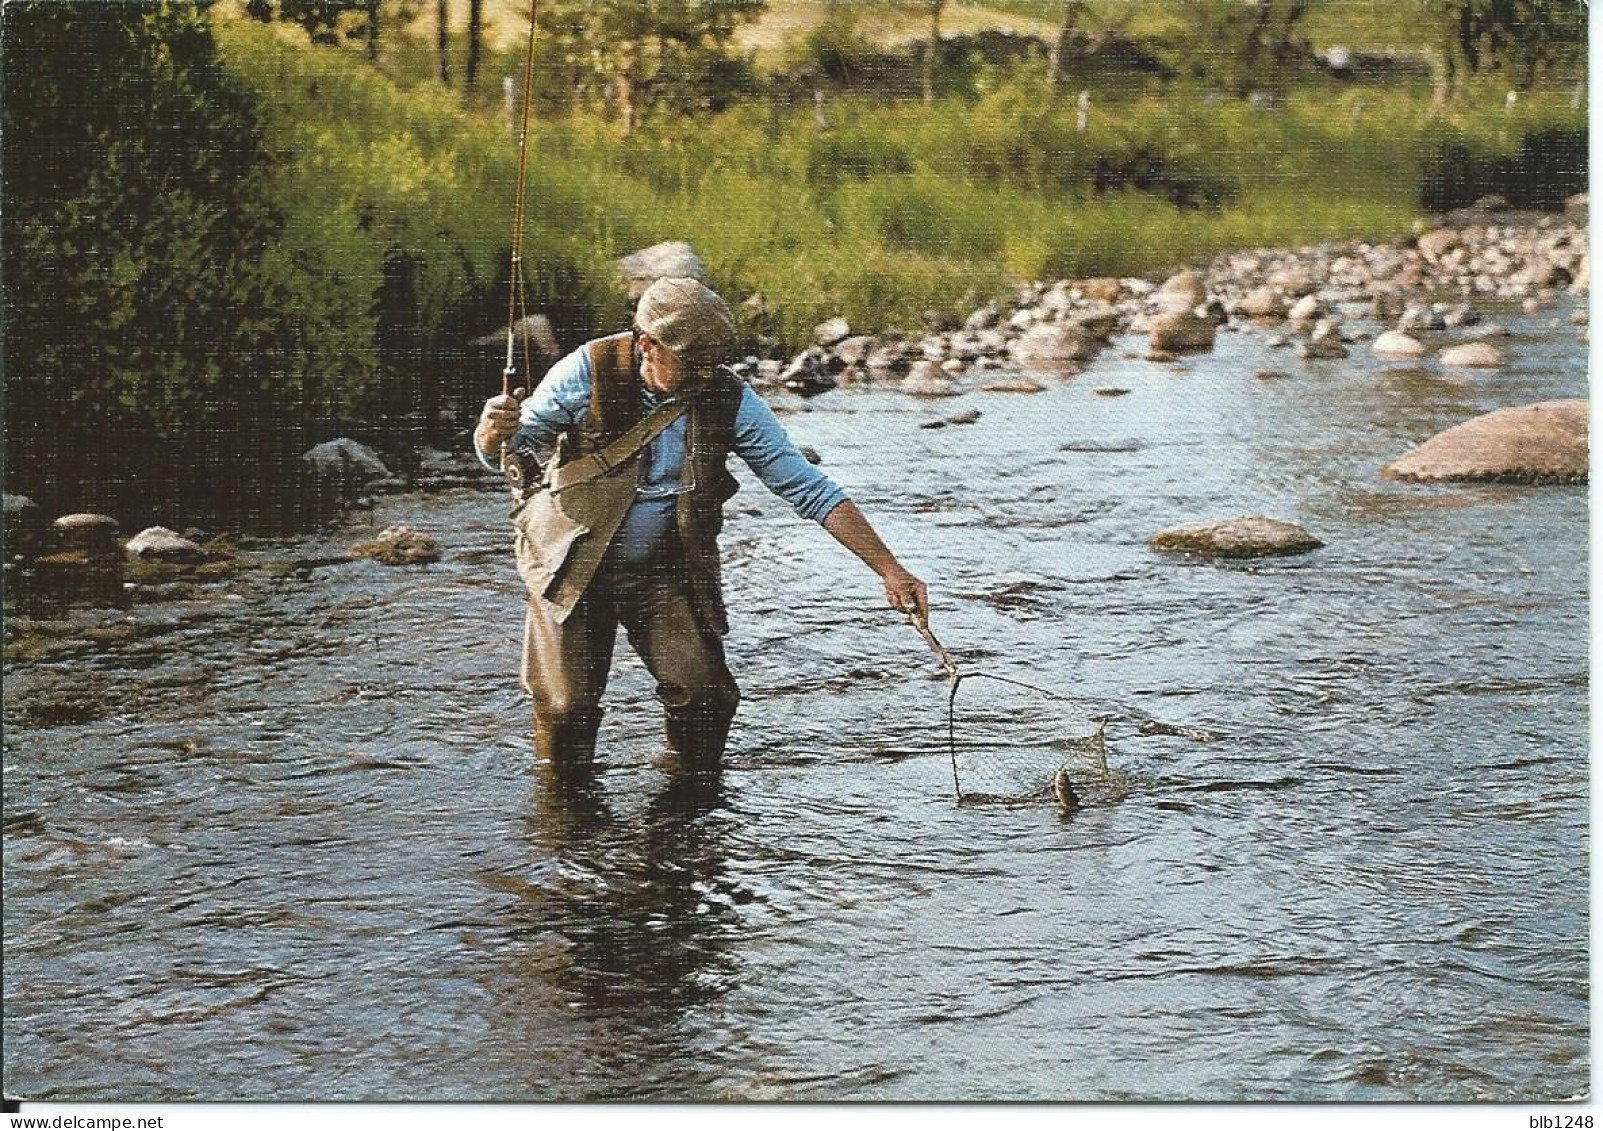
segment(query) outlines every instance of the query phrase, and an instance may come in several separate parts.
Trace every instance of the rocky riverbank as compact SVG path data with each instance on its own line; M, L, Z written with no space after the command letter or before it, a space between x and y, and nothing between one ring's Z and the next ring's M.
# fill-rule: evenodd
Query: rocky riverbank
M931 314L927 331L858 333L840 317L818 325L814 344L786 361L748 357L736 367L761 390L784 389L806 395L860 383L892 384L915 397L951 396L974 390L1028 392L1042 388L1038 379L1079 374L1117 335L1147 334L1146 358L1165 362L1190 351L1210 349L1218 331L1264 332L1301 360L1342 357L1362 343L1397 356L1427 357L1436 352L1443 366L1497 366L1501 355L1485 341L1502 333L1477 306L1519 301L1528 312L1575 303L1568 315L1586 338L1584 298L1590 289L1585 197L1573 199L1564 216L1505 213L1497 200L1426 223L1406 238L1381 243L1332 242L1292 251L1258 250L1221 255L1199 269L1183 270L1165 280L1105 278L1032 283L1020 287L1011 306L985 305L951 326Z
M1341 358L1358 349L1457 376L1498 367L1508 360L1497 342L1506 332L1487 313L1510 304L1568 319L1585 342L1590 270L1585 198L1575 198L1564 215L1507 214L1494 201L1423 224L1408 237L1383 243L1333 242L1303 249L1234 252L1163 279L1108 278L1038 282L1020 286L1011 305L985 305L953 325L932 316L927 331L858 333L841 317L817 326L814 344L787 360L746 357L735 367L760 390L812 396L839 387L877 383L923 399L977 392L1029 394L1082 372L1120 337L1128 354L1177 365L1185 354L1212 349L1217 333L1257 333L1288 353L1288 366ZM91 514L67 515L48 523L27 498L8 495L5 501L7 598L118 606L188 597L249 570L292 571L365 558L400 566L436 560L438 551L402 526L319 562L241 562L232 543L200 531L152 527L122 541L114 518ZM1585 402L1556 402L1539 410L1492 413L1442 442L1405 454L1385 471L1396 479L1575 483L1587 479L1587 423ZM312 477L331 494L359 507L376 493L493 484L498 480L466 452L425 451L413 476L395 475L372 449L342 438L316 447L304 455ZM700 264L685 245L660 245L674 252L673 273L699 273ZM973 422L974 410L920 425L929 428ZM1145 348L1129 348L1131 335L1146 336ZM1295 543L1298 551L1318 544L1311 536ZM1230 553L1251 552L1236 538ZM1287 552L1277 541L1262 552Z

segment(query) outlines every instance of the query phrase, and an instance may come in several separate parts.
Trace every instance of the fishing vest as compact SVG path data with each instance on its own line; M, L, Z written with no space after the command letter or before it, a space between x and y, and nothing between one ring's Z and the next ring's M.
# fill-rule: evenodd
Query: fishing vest
M551 485L556 469L603 450L645 416L631 333L625 332L587 343L591 377L590 403L583 421L560 436L553 456L539 482L516 491L512 515L518 567L533 600L541 601L560 624L568 618L600 570L609 546L634 500L649 445L604 473L553 492ZM691 605L702 626L720 635L728 632L717 540L723 524L723 504L739 487L725 464L734 444L735 420L744 387L736 378L720 371L708 385L686 397L685 459L680 479L686 489L676 498L676 528Z

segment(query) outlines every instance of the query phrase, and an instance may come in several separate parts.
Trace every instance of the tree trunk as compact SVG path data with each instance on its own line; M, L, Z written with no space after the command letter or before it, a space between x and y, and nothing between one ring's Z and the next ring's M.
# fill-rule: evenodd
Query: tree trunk
M1308 0L1293 0L1283 21L1281 33L1274 52L1277 63L1285 63L1289 58L1291 50L1291 38L1297 25L1306 13Z
M377 63L379 56L380 26L380 0L367 0L366 4L367 26L366 36L367 40L367 57L371 63Z
M481 57L483 28L483 0L469 0L468 37L465 77L466 88L471 91L476 88Z
M1056 89L1062 80L1063 64L1064 55L1070 50L1070 43L1083 8L1083 0L1067 0L1064 4L1063 18L1053 45L1049 52L1048 63L1048 83L1051 88Z
M1271 0L1256 0L1254 18L1243 46L1241 70L1237 76L1235 94L1239 97L1245 97L1253 83L1254 74L1263 44L1263 37L1271 20L1273 4Z
M449 17L448 0L437 0L436 11L437 30L436 41L438 77L442 84L450 85L448 21Z
M923 100L926 107L934 103L934 79L936 63L940 48L940 19L945 0L930 0L931 32L930 41L924 62L923 87Z

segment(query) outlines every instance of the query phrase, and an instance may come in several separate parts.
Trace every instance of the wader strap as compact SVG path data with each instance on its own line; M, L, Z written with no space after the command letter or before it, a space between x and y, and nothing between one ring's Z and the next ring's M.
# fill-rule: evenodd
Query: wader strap
M605 474L636 455L686 411L689 405L682 400L658 407L602 450L550 469L546 485L553 494Z

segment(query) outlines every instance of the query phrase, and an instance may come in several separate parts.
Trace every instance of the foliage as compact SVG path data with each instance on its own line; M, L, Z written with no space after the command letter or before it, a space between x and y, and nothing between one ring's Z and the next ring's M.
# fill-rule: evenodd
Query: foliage
M539 30L579 102L604 106L623 120L627 133L656 108L681 113L722 109L734 95L752 90L755 81L748 62L731 58L729 51L736 27L761 15L766 0L552 0L539 10Z
M292 422L316 405L340 405L346 381L359 381L371 366L363 347L370 334L359 298L312 253L294 254L280 244L285 218L271 192L257 108L219 61L204 13L194 3L80 4L13 3L4 7L4 266L7 336L7 454L9 471L93 498L138 470L146 491L177 488L187 469L215 462L220 491L240 493L267 474L266 423Z

